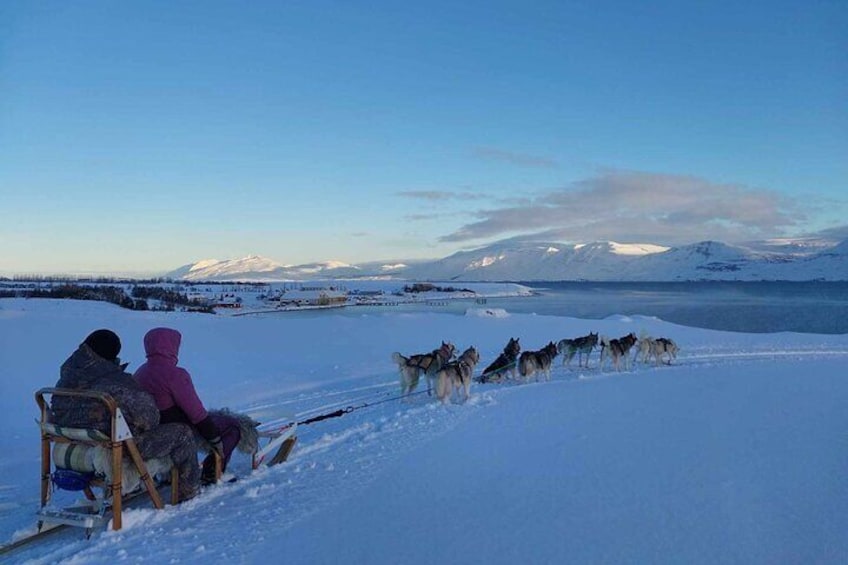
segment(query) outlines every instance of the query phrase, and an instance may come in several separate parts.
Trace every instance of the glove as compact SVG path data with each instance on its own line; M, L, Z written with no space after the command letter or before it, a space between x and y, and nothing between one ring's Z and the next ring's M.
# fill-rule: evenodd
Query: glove
M209 441L210 444L213 450L223 459L224 455L224 447L223 442L220 436L216 436L216 437Z

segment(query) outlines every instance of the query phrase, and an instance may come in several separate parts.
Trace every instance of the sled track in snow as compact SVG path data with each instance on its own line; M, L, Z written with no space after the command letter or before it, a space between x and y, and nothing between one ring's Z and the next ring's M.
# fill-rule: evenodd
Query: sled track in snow
M656 370L665 370L679 366L686 367L723 365L772 360L776 358L794 359L823 357L832 358L848 358L848 350L814 348L770 349L743 351L736 349L723 350L715 348L701 350L696 349L689 353L683 352L670 366L664 363L657 367L654 363L634 363L629 370L616 371L607 361L602 372L598 368L597 352L589 369L574 366L564 367L555 359L552 371L552 380L565 377L566 381L577 377L585 378L633 374ZM289 397L276 402L269 402L240 409L248 413L254 413L259 410L298 406L297 419L343 408L386 401L398 396L399 388L394 374L384 373L374 377L389 379L378 383L344 389L316 390L293 399ZM423 377L416 391L420 394L405 404L398 398L397 407L404 410L436 401L424 393L426 382ZM520 378L514 382L502 383L475 384L472 389L496 392L499 386L523 384ZM305 428L300 437L307 436Z
M97 533L87 542L76 529L49 537L13 555L39 563L48 563L73 557L75 562L85 562L87 555L97 561L117 541L129 547L147 542L151 537L163 538L161 561L166 562L180 554L169 555L168 545L178 546L187 534L184 522L190 516L193 526L205 532L221 530L220 507L226 506L234 519L250 524L248 539L240 541L242 548L260 545L263 539L274 536L284 536L287 529L334 505L345 504L355 491L373 482L389 461L416 447L449 432L479 410L497 404L499 393L523 383L473 385L471 400L465 405L443 406L424 392L406 401L391 401L398 393L398 384L391 371L370 377L378 382L344 389L335 387L252 406L250 410L299 407L299 414L311 414L363 403L390 400L375 407L366 406L333 419L299 428L300 440L289 461L276 467L245 474L238 483L213 487L202 496L179 507L158 511L144 507L127 513L125 529L120 532ZM629 371L598 370L596 356L590 369L567 368L555 363L552 369L552 384L568 382L577 386L584 380L630 377L656 371L673 371L675 367L743 365L777 358L796 359L828 358L848 360L848 350L815 348L728 350L709 348L684 351L672 365L639 364ZM257 555L235 554L219 558L248 559ZM418 391L427 390L423 378ZM228 533L222 529L219 533L224 540Z

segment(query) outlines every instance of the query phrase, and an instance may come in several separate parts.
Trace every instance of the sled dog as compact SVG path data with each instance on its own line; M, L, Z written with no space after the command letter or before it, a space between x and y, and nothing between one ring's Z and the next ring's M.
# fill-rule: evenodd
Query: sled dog
M637 341L634 347L636 351L633 358L634 362L638 361L642 363L647 363L650 359L651 355L651 346L654 340L643 331Z
M552 341L539 351L526 351L521 354L518 362L519 372L527 383L528 379L538 372L544 373L546 380L550 381L550 372L552 363L557 354L557 347Z
M476 349L472 346L467 349L454 361L446 364L437 372L436 379L436 397L444 404L450 400L453 391L464 391L464 401L467 401L470 396L470 388L474 370L479 360L479 355Z
M519 338L510 338L502 353L489 366L485 368L482 374L479 378L479 382L484 383L494 381L498 381L508 373L512 379L515 379L518 356L521 350L519 342Z
M586 356L586 363L585 367L589 368L589 358L594 348L598 343L598 334L590 332L588 335L571 339L562 339L557 344L557 352L563 355L563 366L569 365L574 355L578 354L578 366L583 366L582 361L582 357L585 352Z
M637 341L636 335L632 332L620 338L611 340L605 336L601 336L600 340L601 342L600 365L602 368L605 352L611 358L616 371L620 371L620 360L624 360L625 370L629 370L629 355L630 349L634 346Z
M673 340L663 337L651 341L649 360L652 355L655 359L655 363L658 367L662 361L663 355L668 354L668 360L666 364L671 365L671 361L676 358L679 348Z
M428 395L431 391L432 386L431 381L440 368L454 356L455 347L452 343L443 341L439 348L425 354L415 354L408 357L401 355L398 351L392 354L393 361L397 364L400 376L401 396L407 396L412 393L417 386L422 372L428 379Z

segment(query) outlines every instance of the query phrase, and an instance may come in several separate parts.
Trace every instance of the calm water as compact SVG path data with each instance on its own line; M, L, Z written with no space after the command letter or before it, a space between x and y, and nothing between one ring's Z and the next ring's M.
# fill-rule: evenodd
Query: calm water
M514 313L531 313L593 319L600 319L616 314L654 316L677 324L714 329L752 333L784 331L835 334L848 333L848 282L806 282L802 283L768 282L604 283L561 282L557 283L522 283L537 290L537 297L488 299L486 306ZM473 301L452 301L441 305L408 305L395 307L386 311L441 311L462 314L467 308L476 306ZM343 310L359 314L369 311L374 307L351 307Z

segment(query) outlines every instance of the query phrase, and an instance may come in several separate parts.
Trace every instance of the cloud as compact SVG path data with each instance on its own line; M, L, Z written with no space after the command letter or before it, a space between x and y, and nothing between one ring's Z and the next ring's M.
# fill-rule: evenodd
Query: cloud
M445 191L402 191L397 193L399 196L412 199L431 201L466 200L475 200L485 198L485 195L468 191L455 192Z
M821 230L810 235L813 235L811 236L838 241L848 240L848 225L842 225Z
M774 191L757 189L735 184L722 184L691 176L627 171L605 171L595 176L549 192L521 204L479 211L475 215L478 219L441 238L442 242L456 242L508 236L533 237L565 241L584 241L605 239L629 242L642 241L669 244L679 244L708 239L736 241L778 236L797 226L807 218L802 204Z
M437 219L443 215L434 213L428 214L420 213L418 214L409 214L404 216L405 219L411 221L425 221Z
M544 168L558 168L558 163L554 160L549 158L522 154L490 147L476 147L472 152L474 156L485 160L502 162L525 167Z

